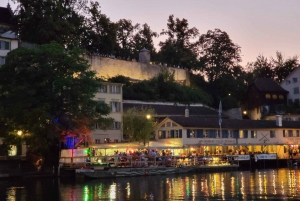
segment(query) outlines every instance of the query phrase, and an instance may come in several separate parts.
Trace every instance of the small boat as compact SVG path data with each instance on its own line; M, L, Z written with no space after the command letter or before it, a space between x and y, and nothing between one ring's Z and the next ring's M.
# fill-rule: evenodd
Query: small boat
M144 176L162 175L169 174L177 174L190 172L197 169L197 167L195 166L187 166L171 167L151 166L153 167L133 168L109 168L101 170L89 169L76 169L76 173L84 176L88 178L108 178L123 177Z

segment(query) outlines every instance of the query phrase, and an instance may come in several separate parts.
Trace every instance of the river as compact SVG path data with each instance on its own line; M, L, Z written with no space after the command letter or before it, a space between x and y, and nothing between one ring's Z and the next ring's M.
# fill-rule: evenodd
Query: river
M150 201L199 200L230 200L234 201L239 200L300 200L300 168L295 168L271 169L251 171L235 171L212 173L193 173L178 175L148 176L125 178L91 180L62 178L60 179L55 178L12 180L13 179L0 181L0 201L85 201L95 200L120 201Z

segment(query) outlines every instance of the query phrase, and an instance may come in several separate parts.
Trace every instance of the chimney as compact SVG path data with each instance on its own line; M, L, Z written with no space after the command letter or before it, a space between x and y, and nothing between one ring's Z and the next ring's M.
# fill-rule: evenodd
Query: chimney
M185 117L189 117L189 109L187 107L185 110Z
M282 127L282 115L276 115L276 125L280 127Z

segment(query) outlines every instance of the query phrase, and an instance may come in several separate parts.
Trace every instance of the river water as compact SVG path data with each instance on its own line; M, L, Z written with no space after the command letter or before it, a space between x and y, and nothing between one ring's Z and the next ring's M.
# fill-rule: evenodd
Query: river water
M194 201L199 200L280 200L300 200L300 168L284 168L282 169L271 169L251 171L233 171L213 173L194 173L175 175L133 177L129 178L105 179L94 180L74 179L55 179L51 178L37 179L9 180L0 180L0 201L85 201L95 200L120 201L169 201L190 200Z

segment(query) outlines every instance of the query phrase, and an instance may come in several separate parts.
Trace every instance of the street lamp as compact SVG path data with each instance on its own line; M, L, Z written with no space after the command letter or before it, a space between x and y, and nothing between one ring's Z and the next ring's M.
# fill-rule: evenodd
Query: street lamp
M18 132L17 130L17 135L20 136L22 135L22 131L20 129Z
M147 116L146 114L146 118L149 119L151 118L151 115L148 114Z

